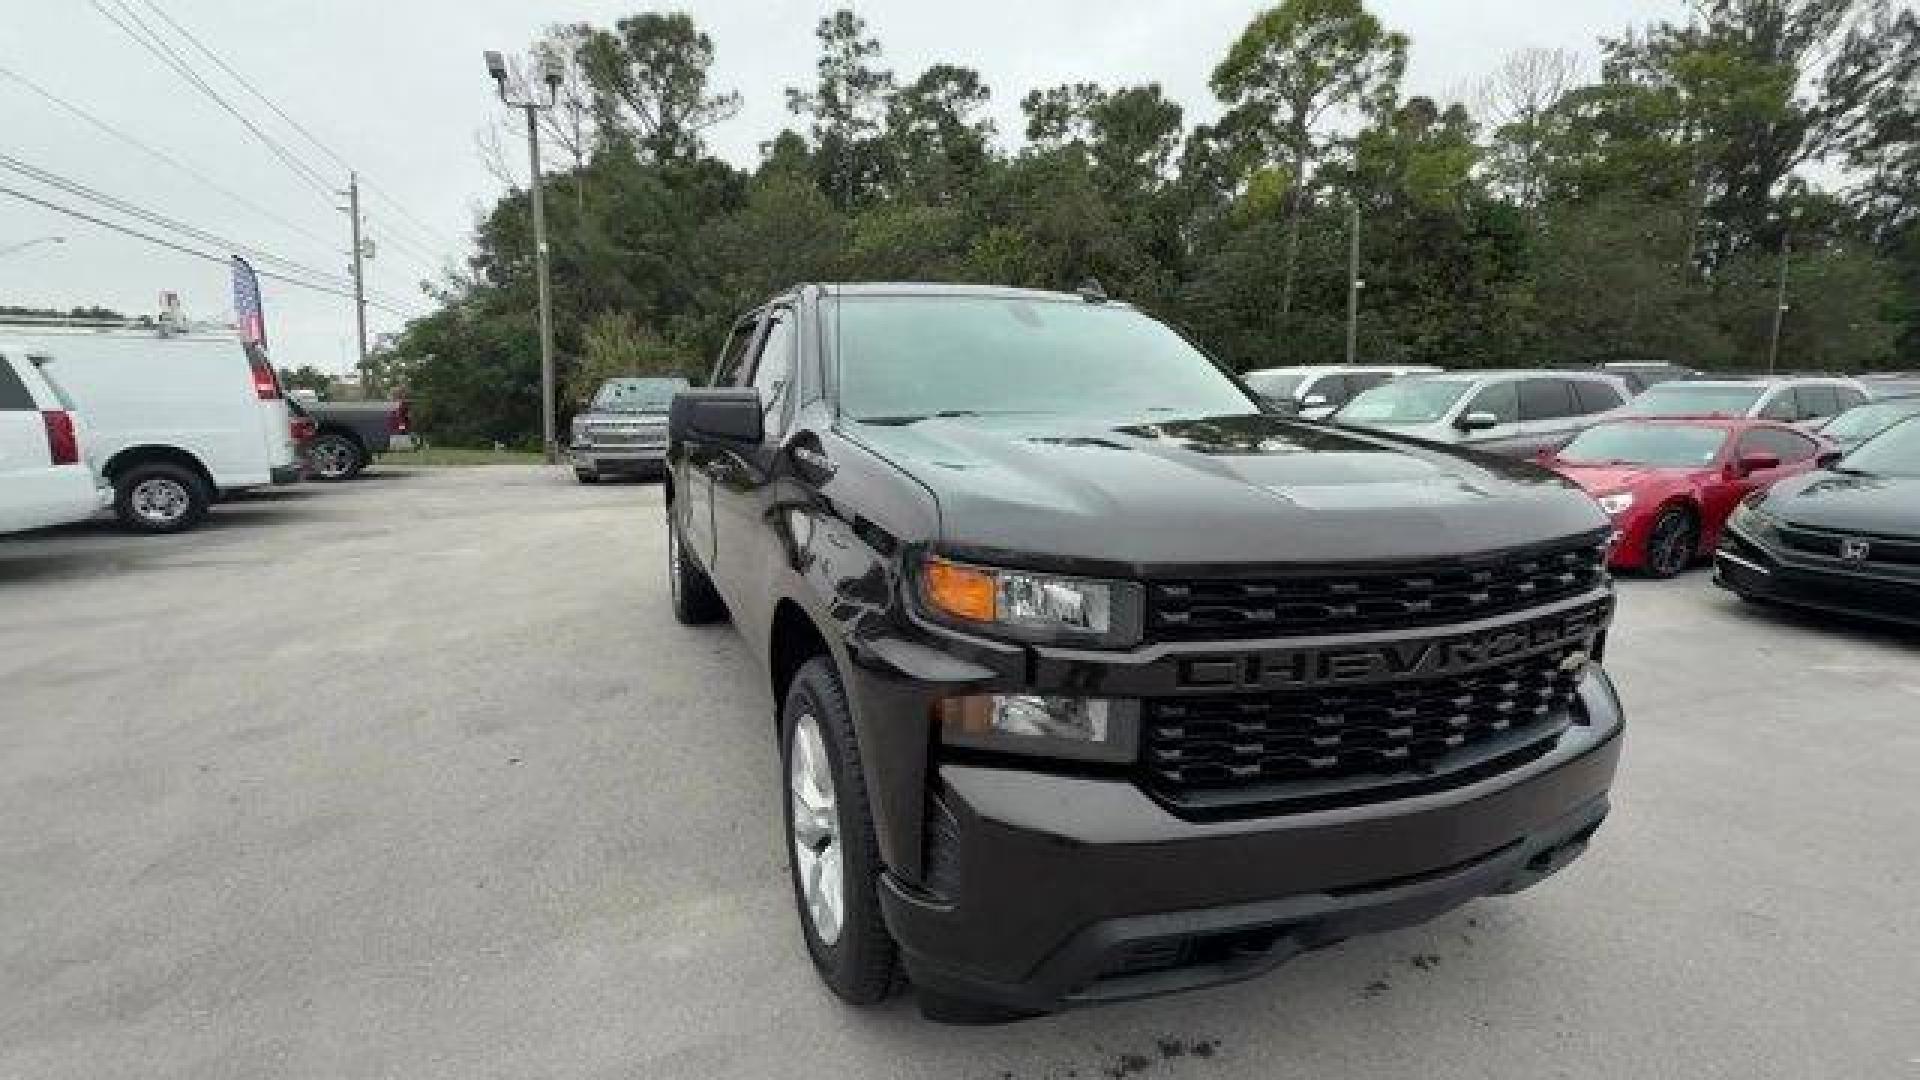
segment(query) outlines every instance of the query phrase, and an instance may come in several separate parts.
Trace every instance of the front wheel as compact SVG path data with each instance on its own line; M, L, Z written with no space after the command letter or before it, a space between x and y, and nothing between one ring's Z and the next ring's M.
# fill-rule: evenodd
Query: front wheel
M886 998L894 985L898 951L882 921L878 891L880 863L869 801L865 790L856 737L843 688L830 660L820 655L803 665L792 681L781 711L782 758L787 778L786 818L793 889L805 943L819 976L837 996L857 1006L873 1006Z
M1646 574L1657 579L1671 579L1692 565L1699 543L1698 529L1693 513L1676 507L1663 510L1649 532L1644 567Z

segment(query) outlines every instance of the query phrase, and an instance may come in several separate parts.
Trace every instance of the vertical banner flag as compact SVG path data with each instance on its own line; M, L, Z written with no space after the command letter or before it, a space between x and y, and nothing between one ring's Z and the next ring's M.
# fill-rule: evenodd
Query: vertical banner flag
M236 255L231 257L234 308L241 339L250 357L255 355L264 360L267 352L267 343L262 299L257 274L246 260Z

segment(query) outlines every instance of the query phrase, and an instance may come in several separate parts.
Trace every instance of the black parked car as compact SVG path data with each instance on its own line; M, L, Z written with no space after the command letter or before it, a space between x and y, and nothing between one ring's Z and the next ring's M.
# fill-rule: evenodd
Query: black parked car
M1625 720L1600 660L1614 602L1604 563L1611 523L1591 498L1532 463L1265 414L1249 392L1167 325L1104 297L947 285L812 285L778 296L737 323L709 389L680 392L671 406L666 546L676 616L689 623L731 616L776 706L792 884L804 940L825 983L854 1004L878 1002L903 966L931 1015L970 1019L1116 1000L1242 978L1351 935L1423 921L1478 896L1523 890L1575 859L1605 817Z
M1920 626L1920 418L1909 418L1869 439L1827 470L1785 480L1742 504L1730 519L1715 561L1715 582L1745 598L1846 613Z

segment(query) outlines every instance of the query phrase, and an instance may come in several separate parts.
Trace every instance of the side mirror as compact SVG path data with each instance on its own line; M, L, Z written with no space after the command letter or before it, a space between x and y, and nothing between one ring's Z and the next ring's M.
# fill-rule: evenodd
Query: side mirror
M1499 417L1494 413L1482 411L1473 411L1464 414L1457 419L1456 426L1463 431L1472 432L1488 430L1498 426L1500 422Z
M1828 469L1838 464L1845 456L1845 451L1837 448L1821 451L1815 458L1816 466L1822 469Z
M674 395L669 414L669 438L675 442L708 442L743 447L757 446L764 441L763 411L758 389L729 387L718 389L684 390Z
M1315 393L1309 395L1300 401L1301 406L1305 408L1314 408L1323 407L1329 404L1327 397L1322 394Z
M1739 472L1742 477L1747 476L1757 472L1775 469L1781 466L1781 461L1778 455L1764 452L1752 452L1741 455L1739 462Z

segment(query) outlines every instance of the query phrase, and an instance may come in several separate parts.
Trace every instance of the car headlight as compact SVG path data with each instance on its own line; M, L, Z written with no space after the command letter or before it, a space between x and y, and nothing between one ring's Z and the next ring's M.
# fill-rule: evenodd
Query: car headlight
M967 696L944 699L936 704L935 713L943 745L1013 753L1115 763L1130 763L1137 753L1140 711L1138 700L1009 694Z
M1023 640L1115 646L1131 645L1139 640L1142 608L1141 590L1137 584L984 567L928 557L922 565L920 594L927 609L943 621Z
M1612 516L1617 516L1627 511L1632 505L1634 501L1633 493L1624 491L1597 496L1596 501L1606 513Z
M1763 506L1766 492L1755 492L1737 505L1729 520L1730 525L1754 536L1765 536L1771 533L1777 525L1777 518Z

